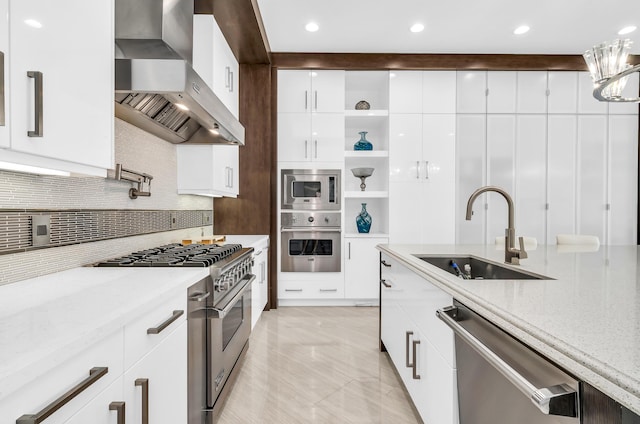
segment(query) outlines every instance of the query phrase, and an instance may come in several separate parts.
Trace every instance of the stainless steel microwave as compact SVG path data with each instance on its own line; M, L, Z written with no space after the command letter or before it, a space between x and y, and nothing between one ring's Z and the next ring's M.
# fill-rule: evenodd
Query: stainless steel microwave
M339 210L341 206L340 196L341 178L341 170L337 169L324 170L306 169L282 169L281 174L282 187L281 196L281 209L308 210Z

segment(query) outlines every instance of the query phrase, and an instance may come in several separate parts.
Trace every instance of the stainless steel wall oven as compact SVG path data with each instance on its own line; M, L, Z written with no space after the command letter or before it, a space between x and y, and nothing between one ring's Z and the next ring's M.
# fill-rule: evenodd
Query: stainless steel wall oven
M281 272L341 272L341 214L333 212L283 212L281 216L282 227L281 232Z

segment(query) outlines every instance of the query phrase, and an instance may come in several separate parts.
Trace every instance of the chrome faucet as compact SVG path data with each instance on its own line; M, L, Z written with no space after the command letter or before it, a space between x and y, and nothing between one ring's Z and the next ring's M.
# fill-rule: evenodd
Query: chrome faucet
M472 206L477 197L485 192L492 191L501 194L507 202L508 208L508 227L505 231L505 263L508 263L518 265L520 260L528 257L527 253L525 250L523 237L519 237L519 245L520 249L515 249L514 205L513 201L509 194L504 190L498 187L492 186L486 186L478 189L471 195L467 203L466 216L466 220L471 220L472 214Z

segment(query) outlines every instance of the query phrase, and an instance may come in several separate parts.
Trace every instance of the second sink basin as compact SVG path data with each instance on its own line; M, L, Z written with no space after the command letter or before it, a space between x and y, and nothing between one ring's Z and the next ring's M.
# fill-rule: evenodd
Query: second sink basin
M550 280L552 278L528 272L515 270L507 267L472 256L419 255L413 255L420 259L452 274L457 275L453 265L454 261L462 273L464 273L465 265L471 265L471 279L489 279L512 280Z

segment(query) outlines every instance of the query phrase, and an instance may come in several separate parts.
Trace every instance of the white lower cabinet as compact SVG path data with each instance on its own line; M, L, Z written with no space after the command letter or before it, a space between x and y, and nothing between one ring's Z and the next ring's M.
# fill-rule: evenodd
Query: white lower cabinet
M452 304L452 297L392 259L387 255L383 254L381 298L381 339L388 353L417 409L425 423L458 424L457 391L453 333L434 315L437 309Z
M252 284L252 312L251 316L252 322L252 330L259 319L268 301L268 262L269 250L268 246L259 248L255 248L254 255L254 262L253 271L256 277Z
M106 389L83 407L64 424L115 424L120 423L119 416L124 417L129 404L125 402L122 393L123 378L120 377ZM127 420L126 422L132 422Z
M126 403L126 423L145 423L141 418L147 414L149 423L160 424L168 424L185 423L187 415L187 322L183 319L182 323L150 352L124 373L124 399Z
M278 299L312 299L316 300L329 299L340 299L344 298L344 282L342 278L331 278L323 281L299 280L294 281L278 280Z
M372 299L377 300L379 293L379 273L378 269L379 257L379 252L375 249L376 245L389 243L387 238L367 238L345 237L345 265L344 269L345 275L345 298L352 299Z

